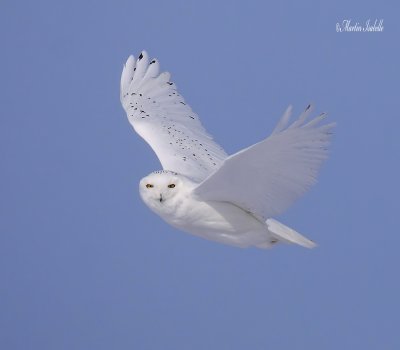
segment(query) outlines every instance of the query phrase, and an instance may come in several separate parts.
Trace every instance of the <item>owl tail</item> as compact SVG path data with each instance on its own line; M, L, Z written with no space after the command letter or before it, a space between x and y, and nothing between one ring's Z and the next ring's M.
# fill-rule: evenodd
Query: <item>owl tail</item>
M274 219L268 219L266 222L269 232L277 239L284 242L297 244L304 247L309 248L315 248L317 244L303 236L299 233Z

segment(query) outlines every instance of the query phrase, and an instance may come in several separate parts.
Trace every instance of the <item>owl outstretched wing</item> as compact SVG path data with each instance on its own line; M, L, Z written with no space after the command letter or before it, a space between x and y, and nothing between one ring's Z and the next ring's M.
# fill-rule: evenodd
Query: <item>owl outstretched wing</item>
M178 92L175 83L170 81L170 76L168 72L159 73L159 62L155 59L150 61L147 53L143 50L137 60L133 56L129 57L123 69L121 80L120 100L134 129L151 147L156 154L162 165L163 169L177 172L198 181L202 180L219 167L227 155L224 151L204 129L198 117Z
M264 140L228 157L219 168L193 190L195 195L202 200L210 200L230 202L252 213L257 217L264 220L279 214L285 210L300 196L310 188L316 181L316 177L322 161L327 157L327 148L334 123L330 124L320 124L325 115L323 114L307 122L307 118L311 110L311 106L308 106L298 119L289 125L291 107L289 107L270 136Z

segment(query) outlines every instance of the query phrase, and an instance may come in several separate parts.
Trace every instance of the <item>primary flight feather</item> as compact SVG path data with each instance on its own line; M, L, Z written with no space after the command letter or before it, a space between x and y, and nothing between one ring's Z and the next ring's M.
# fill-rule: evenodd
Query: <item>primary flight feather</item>
M230 156L221 148L203 128L198 117L178 92L175 84L170 79L170 74L166 72L160 74L158 60L150 59L144 50L137 59L130 55L123 69L121 80L121 102L134 129L153 148L164 170L154 172L141 180L139 186L141 197L148 206L170 224L182 230L204 238L240 247L254 246L267 249L277 242L294 243L310 248L316 245L297 232L272 218L285 210L315 182L320 165L327 155L327 149L334 124L321 124L324 114L309 120L312 109L310 104L296 121L289 123L291 106L284 114L272 134L266 139Z

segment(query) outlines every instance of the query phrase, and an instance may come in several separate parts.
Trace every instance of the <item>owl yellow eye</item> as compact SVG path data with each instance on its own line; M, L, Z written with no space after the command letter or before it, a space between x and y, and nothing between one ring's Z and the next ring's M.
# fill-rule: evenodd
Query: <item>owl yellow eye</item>
M146 188L153 188L153 185L151 184L146 184Z
M168 185L168 188L174 188L175 186L175 184L172 184Z

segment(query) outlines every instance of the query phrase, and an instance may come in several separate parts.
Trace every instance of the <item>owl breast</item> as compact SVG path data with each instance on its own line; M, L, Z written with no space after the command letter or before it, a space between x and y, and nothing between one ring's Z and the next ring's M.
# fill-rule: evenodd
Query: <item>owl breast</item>
M189 195L178 199L172 199L161 204L158 209L158 214L166 221L170 224L184 231L199 235L220 233L227 234L239 234L248 232L259 231L265 232L265 224L259 221L254 217L240 208L230 203L213 201L199 201Z

